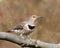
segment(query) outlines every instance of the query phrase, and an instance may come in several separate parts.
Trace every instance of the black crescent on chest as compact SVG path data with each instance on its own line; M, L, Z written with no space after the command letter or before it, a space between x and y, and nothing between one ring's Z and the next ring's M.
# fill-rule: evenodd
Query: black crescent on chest
M28 25L29 29L31 29L31 30L35 28L35 26Z

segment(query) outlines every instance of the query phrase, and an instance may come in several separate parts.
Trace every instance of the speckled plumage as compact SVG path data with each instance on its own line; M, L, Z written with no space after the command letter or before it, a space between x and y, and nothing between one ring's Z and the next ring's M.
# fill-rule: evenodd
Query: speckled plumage
M37 18L42 17L40 16L33 15L26 21L21 22L21 23L16 27L11 30L7 31L9 32L13 32L27 36L28 35L32 32L33 32L33 31L35 28L35 23L34 23Z

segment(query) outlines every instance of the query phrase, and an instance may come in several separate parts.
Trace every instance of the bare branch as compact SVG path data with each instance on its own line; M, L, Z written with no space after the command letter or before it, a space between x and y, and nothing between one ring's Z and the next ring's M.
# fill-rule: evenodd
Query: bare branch
M10 41L20 45L25 44L27 44L24 46L31 46L38 47L51 48L60 48L60 44L56 44L46 43L39 40L35 40L28 38L23 37L23 38L18 36L14 34L4 32L0 32L0 39L2 39Z

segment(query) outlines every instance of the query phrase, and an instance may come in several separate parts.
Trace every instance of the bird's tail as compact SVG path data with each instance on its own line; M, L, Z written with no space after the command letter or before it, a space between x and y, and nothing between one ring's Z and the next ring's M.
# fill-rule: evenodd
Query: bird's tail
M18 33L21 31L17 30L9 30L6 32L9 32L14 33L12 32Z
M7 31L5 32L12 32L9 30Z
M9 30L6 32L14 32L14 30Z

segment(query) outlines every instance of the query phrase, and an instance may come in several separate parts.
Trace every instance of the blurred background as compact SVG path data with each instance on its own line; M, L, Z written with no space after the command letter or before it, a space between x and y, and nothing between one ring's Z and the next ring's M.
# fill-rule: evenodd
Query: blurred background
M18 25L19 23L23 21L28 19L31 15L37 15L45 17L42 19L35 20L37 21L35 23L36 25L35 31L29 36L33 39L38 39L45 42L50 43L59 43L60 41L60 0L0 0L0 31L6 31L11 29ZM21 47L16 44L12 43L8 41L0 40L0 48L19 48Z

